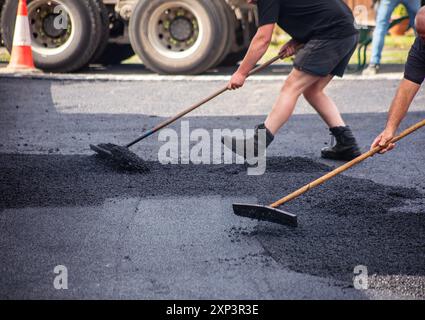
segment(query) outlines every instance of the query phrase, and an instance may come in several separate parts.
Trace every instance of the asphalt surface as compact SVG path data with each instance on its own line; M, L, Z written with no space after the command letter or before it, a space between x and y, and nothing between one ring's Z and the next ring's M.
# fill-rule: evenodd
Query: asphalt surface
M142 132L223 85L220 81L193 80L177 81L95 81L79 82L0 78L1 131L0 154L0 298L163 298L226 299L332 298L353 299L425 298L425 219L425 172L424 167L425 129L400 142L391 154L373 158L284 207L288 211L298 215L300 227L293 228L241 218L232 214L231 203L239 202L268 204L327 172L340 163L319 159L320 149L330 141L326 127L304 101L300 101L295 115L279 134L270 149L266 173L261 176L248 176L245 165L160 165L157 158L160 143L155 135L132 149L147 161L150 172L141 174L123 171L92 155L88 144L104 142L123 143L134 139ZM388 106L397 85L395 80L350 81L335 81L329 89L365 151L384 125ZM281 85L280 81L252 81L240 91L226 94L197 111L188 118L191 129L251 128L263 120ZM420 92L402 128L425 118L424 93ZM368 266L369 290L353 289L353 270L358 264ZM56 265L66 265L69 275L69 290L56 290L53 285ZM179 131L180 124L171 126Z

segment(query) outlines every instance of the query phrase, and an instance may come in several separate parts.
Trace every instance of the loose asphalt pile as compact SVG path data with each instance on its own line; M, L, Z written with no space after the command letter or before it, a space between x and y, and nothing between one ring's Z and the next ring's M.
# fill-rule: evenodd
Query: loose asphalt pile
M367 265L370 274L383 276L394 275L425 276L425 212L409 203L409 211L402 208L408 203L420 202L425 196L412 189L384 186L371 181L342 175L284 206L284 210L298 214L299 228L292 228L260 221L254 232L235 226L229 226L229 236L236 241L243 241L248 237L256 237L275 260L291 270L326 277L331 277L352 284L353 268L357 265ZM105 199L117 197L188 196L213 195L251 197L256 197L261 204L268 204L329 171L330 167L305 158L270 158L267 163L267 172L262 176L248 176L244 165L164 165L154 162L149 162L150 172L142 174L128 172L111 167L93 156L27 155L4 155L0 156L0 210L4 208L77 206L102 204ZM203 213L200 207L200 218Z

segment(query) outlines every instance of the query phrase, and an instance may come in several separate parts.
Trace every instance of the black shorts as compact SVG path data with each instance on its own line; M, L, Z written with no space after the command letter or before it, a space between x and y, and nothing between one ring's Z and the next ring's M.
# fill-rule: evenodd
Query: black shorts
M340 39L317 39L308 41L306 45L297 53L294 63L295 68L301 71L322 77L329 75L333 75L341 77L343 76L351 58L358 44L358 33L349 37Z
M424 82L425 76L425 42L419 37L417 37L409 53L408 59L405 68L404 78L417 84L420 85Z

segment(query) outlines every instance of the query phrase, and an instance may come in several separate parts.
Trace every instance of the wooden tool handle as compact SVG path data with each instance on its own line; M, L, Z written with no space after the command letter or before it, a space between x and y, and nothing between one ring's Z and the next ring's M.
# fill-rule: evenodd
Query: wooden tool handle
M187 114L197 109L203 105L219 96L225 92L229 90L227 86L223 87L207 97L179 113L173 117L162 122L156 126L152 129L145 132L142 136L131 142L126 145L127 149L128 148L134 145L157 132L173 123ZM281 54L269 60L263 64L253 69L248 75L248 77L253 75L261 71L269 66L278 60L286 57L286 54Z
M281 199L270 205L270 207L276 208L300 196L310 190L320 185L361 162L381 151L384 147L379 146L365 153L353 160L341 166L318 179L308 184L287 196ZM419 129L425 126L425 119L421 121L402 132L401 134L393 138L390 143L394 143L409 135Z
M283 54L279 54L281 55L276 56L273 58L269 60L263 64L258 66L250 71L248 75L248 77L257 73L263 70L280 59L284 59L286 56Z

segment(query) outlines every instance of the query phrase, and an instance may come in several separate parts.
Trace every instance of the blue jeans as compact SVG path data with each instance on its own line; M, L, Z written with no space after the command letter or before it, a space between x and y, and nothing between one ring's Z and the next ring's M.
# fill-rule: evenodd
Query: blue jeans
M416 14L420 8L421 5L420 0L381 0L378 10L377 14L376 23L376 27L373 34L372 51L372 55L371 59L370 64L380 64L382 52L384 45L385 37L388 32L391 16L396 6L401 3L404 4L407 9L410 19L410 26L414 28L414 22Z

